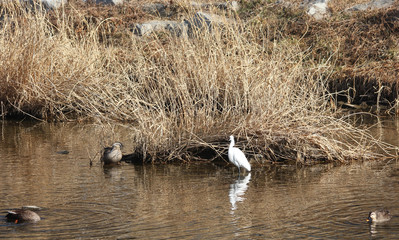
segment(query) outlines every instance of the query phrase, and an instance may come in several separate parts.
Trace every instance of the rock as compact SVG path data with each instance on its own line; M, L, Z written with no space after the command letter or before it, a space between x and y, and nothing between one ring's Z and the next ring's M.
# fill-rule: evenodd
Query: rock
M216 8L224 10L229 10L238 11L240 8L240 6L238 2L236 1L232 1L230 2L222 2L208 3L204 3L190 2L191 7L195 8L196 9L207 9Z
M144 23L140 24L136 24L134 28L133 29L134 34L138 35L139 36L147 35L155 32L159 32L166 31L176 35L176 36L180 36L186 33L185 32L186 27L183 23L179 23L175 21L162 21L154 20Z
M277 5L279 5L287 8L291 8L295 6L296 6L296 4L283 0L278 0L274 3ZM303 8L304 3L301 4L302 8Z
M69 154L69 151L65 150L60 150L62 151L58 151L55 153L60 154Z
M187 26L188 35L192 37L195 33L200 31L206 29L210 32L212 32L212 29L215 27L224 25L228 23L233 23L233 21L229 19L222 17L218 15L201 12L197 12L191 19L187 20L184 21Z
M240 6L238 2L236 1L232 1L230 4L230 9L234 11L238 11L240 8Z
M119 5L123 4L123 0L95 0L93 1L97 4L112 5ZM86 2L89 0L84 0L82 1Z
M363 4L359 4L352 7L346 9L346 11L362 11L375 9L386 8L391 7L395 2L395 0L372 0L371 2Z
M153 4L145 4L142 8L143 11L150 14L159 16L164 17L168 16L167 15L166 11L167 7L167 5L160 3L155 3Z
M42 7L46 10L52 9L56 9L67 3L67 0L25 0L19 0L19 3L24 6L29 8L30 9L34 10L32 9L38 10ZM0 0L0 3L5 1Z
M62 5L67 3L67 0L41 0L41 1L47 8L52 9L56 9L62 6Z
M169 32L179 37L181 36L185 37L188 36L192 37L195 35L194 33L202 31L205 29L211 32L214 27L224 25L228 23L234 23L231 19L227 19L218 15L201 12L197 12L194 16L189 19L183 20L185 21L181 23L174 21L161 21L157 20L146 22L141 24L137 24L133 27L133 31L135 35L141 36L149 34L156 32L160 32L164 31Z
M33 9L38 9L40 8L38 4L37 6L37 2L41 3L46 10L53 9L57 9L68 2L68 0L37 0L39 1L33 0L19 0L21 4L27 4L25 5L35 8ZM123 0L92 0L97 4L107 4L118 5L123 3ZM90 1L88 0L81 0L84 2Z
M330 17L331 13L331 12L327 4L328 4L329 0L307 0L302 3L302 4L304 7L308 9L307 12L307 14L313 17L317 20L320 20L327 17Z

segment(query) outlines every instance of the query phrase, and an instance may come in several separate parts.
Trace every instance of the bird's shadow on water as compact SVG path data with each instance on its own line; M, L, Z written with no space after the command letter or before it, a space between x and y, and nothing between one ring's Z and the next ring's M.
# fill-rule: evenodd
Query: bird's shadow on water
M245 200L244 195L248 188L248 184L250 181L251 177L251 173L250 173L246 176L242 178L239 174L237 181L236 179L231 185L230 183L229 194L229 198L231 205L231 210L234 211L237 209L237 202L242 202Z

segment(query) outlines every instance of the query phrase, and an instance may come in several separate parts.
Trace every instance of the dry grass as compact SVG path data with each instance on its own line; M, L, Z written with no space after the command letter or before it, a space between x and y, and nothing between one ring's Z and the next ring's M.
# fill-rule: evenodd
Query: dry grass
M398 67L398 51L399 27L396 17L398 13L398 3L387 9L380 9L350 13L342 11L362 1L350 2L344 1L330 1L329 6L333 9L331 18L316 21L310 17L299 7L294 6L289 8L271 3L266 4L262 1L248 2L247 9L243 9L240 16L249 19L248 24L257 25L264 33L258 37L258 42L269 41L280 41L288 39L297 39L301 51L307 51L307 57L303 60L309 64L322 62L329 58L330 65L335 65L329 78L329 90L333 92L345 90L352 93L338 98L342 101L358 104L366 103L370 106L380 103L384 105L387 114L398 113L397 106L398 89L397 80L399 74Z
M276 41L259 41L265 36L266 23L249 24L244 28L241 22L211 32L199 31L196 38L177 38L165 33L138 38L126 30L116 31L118 19L109 17L100 21L97 17L88 17L73 7L68 8L68 15L61 9L50 16L44 13L29 13L14 5L2 5L4 19L0 31L0 63L3 67L0 71L0 98L5 114L24 113L40 119L62 121L86 119L103 123L123 124L130 127L132 142L136 146L134 155L145 160L160 161L201 159L206 160L223 155L226 150L228 134L239 136L238 142L249 154L255 156L261 155L273 160L293 160L307 164L316 161L335 161L346 162L353 159L368 159L388 155L373 152L378 148L385 150L389 147L374 139L365 132L354 127L346 117L338 118L330 105L331 95L327 92L326 81L335 67L330 58L309 62L309 51L303 51L300 39L283 37ZM337 49L332 49L332 57Z

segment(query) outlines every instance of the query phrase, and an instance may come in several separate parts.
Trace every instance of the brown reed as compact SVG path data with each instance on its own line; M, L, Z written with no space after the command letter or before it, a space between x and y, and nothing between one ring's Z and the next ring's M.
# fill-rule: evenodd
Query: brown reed
M114 123L128 126L135 149L134 155L144 161L197 160L210 160L222 156L226 152L228 135L235 134L243 150L256 159L262 156L274 161L291 160L305 164L323 161L336 161L343 162L387 156L386 151L389 146L371 137L368 132L355 127L343 114L331 108L330 101L333 97L326 88L326 81L335 67L330 58L317 61L309 61L308 52L301 49L301 39L288 37L274 41L261 41L266 26L246 23L237 18L234 24L226 19L226 23L209 31L198 29L192 37L177 37L167 32L138 37L127 29L118 29L118 16L101 20L82 15L80 9L73 5L49 13L44 11L29 11L17 4L2 4L2 27L0 31L0 99L5 108L4 114L20 113L49 121L91 120L104 124ZM384 150L377 153L375 149ZM188 14L194 14L188 9Z

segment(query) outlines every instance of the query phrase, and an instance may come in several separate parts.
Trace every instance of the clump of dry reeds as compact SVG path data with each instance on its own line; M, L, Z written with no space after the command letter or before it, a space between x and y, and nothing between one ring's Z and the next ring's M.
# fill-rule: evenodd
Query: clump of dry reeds
M48 13L38 11L29 13L13 5L3 7L3 20L0 32L0 62L3 67L0 71L0 93L2 104L9 113L20 112L42 119L59 121L85 118L104 123L117 122L131 127L132 142L136 147L135 156L145 160L159 161L201 159L210 159L222 155L226 148L228 135L235 134L245 151L254 156L262 155L274 160L292 160L306 163L314 161L344 161L382 156L374 153L375 147L387 148L363 131L356 128L343 118L338 118L329 105L331 97L326 88L326 80L334 67L329 60L314 62L305 61L308 53L300 49L300 39L287 38L276 41L258 41L263 34L258 25L246 25L237 20L236 24L227 24L210 32L199 29L195 37L178 38L168 33L160 33L140 38L125 30L123 39L106 32L116 23L108 19L95 21L80 15L77 9L70 8L67 16L63 9L57 10L49 20Z

